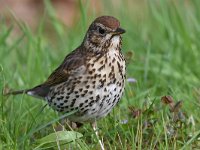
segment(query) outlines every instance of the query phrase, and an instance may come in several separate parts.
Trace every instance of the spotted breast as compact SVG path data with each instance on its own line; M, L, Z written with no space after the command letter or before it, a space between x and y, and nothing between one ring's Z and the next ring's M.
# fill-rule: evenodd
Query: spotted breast
M70 120L77 122L94 121L92 120L97 119L107 115L117 103L120 99L124 90L125 74L125 61L123 56L119 48L120 46L120 36L112 39L112 43L108 49L104 53L100 53L95 56L88 56L86 59L85 65L78 68L75 72L78 70L82 72L82 73L71 77L68 81L58 85L51 87L47 100L50 106L51 106L56 110L60 112L69 112L73 110L77 110L77 113L71 116L70 115Z

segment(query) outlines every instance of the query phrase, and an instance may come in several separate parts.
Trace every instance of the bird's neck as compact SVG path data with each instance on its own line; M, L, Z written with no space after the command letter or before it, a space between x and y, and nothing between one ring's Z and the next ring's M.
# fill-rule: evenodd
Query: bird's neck
M88 40L87 40L82 43L82 47L84 47L84 50L90 53L95 55L98 54L108 53L110 51L120 51L121 49L121 36L116 36L106 42L104 45L97 45L93 43Z

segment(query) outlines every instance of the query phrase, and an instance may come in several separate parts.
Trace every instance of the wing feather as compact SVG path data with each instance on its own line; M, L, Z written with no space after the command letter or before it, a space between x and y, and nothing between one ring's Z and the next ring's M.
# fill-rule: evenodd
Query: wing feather
M85 58L83 54L80 51L76 50L77 51L73 51L70 55L66 56L64 60L60 66L49 76L47 80L44 84L50 86L51 86L64 82L68 80L69 76L74 76L81 73L84 73L85 69L86 71L85 62Z

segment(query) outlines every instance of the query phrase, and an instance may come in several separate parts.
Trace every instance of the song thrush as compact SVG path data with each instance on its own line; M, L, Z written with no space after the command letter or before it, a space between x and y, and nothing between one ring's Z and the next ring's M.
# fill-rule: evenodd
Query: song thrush
M121 51L121 42L122 44L121 34L125 33L124 29L120 28L120 22L116 18L109 16L102 16L97 18L96 18L89 28L81 45L65 57L64 61L62 63L49 77L47 81L31 89L19 91L14 91L7 94L14 94L12 95L25 93L25 94L44 99L48 104L51 107L57 111L66 113L74 110L78 111L74 114L67 118L72 121L81 123L86 122L93 122L98 119L107 115L118 102L122 96L125 84L125 60Z

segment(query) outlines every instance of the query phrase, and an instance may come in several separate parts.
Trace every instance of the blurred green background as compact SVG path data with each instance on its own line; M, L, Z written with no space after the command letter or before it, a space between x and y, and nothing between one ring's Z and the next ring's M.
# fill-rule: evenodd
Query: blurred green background
M32 87L44 81L48 76L62 61L67 54L78 46L82 41L89 25L97 16L106 15L111 15L119 19L123 28L127 31L123 36L123 53L128 57L127 72L127 79L136 79L136 83L127 82L124 95L120 102L115 108L110 115L97 122L100 129L100 137L103 137L104 145L106 149L187 149L200 148L199 137L200 129L199 109L200 105L200 44L200 1L196 0L150 0L98 1L83 1L79 0L71 1L51 1L47 0L41 1L27 1L23 0L20 4L14 1L1 1L0 22L0 89L2 92L8 88L17 89L24 89ZM6 97L0 94L0 149L38 149L51 147L51 149L67 149L71 148L80 149L99 149L98 140L90 126L86 124L75 132L82 133L82 137L77 139L73 136L63 138L72 142L59 144L51 137L41 140L42 138L55 133L54 129L58 126L60 115L47 107L42 110L42 108L46 103L40 100L24 95ZM173 97L173 101L170 105L161 101L161 96L169 95Z

